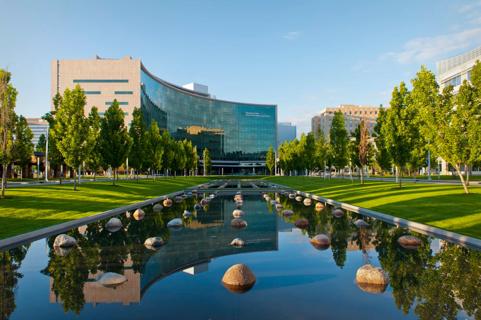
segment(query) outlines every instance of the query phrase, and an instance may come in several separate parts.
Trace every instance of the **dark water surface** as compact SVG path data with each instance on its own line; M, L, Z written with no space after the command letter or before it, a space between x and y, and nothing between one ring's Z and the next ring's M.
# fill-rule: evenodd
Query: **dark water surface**
M330 207L316 213L314 203L309 207L281 195L278 200L285 206L296 213L287 219L259 195L245 195L242 209L246 214L247 228L240 230L230 227L235 204L232 196L219 196L210 201L207 207L185 221L181 230L167 229L166 223L176 217L181 217L185 209L194 212L193 206L201 197L188 198L155 214L151 207L144 208L145 218L138 221L127 215L119 216L125 228L114 233L103 230L104 220L67 232L78 240L78 247L62 252L53 249L55 236L0 253L0 319L417 319L481 319L481 252L412 232L352 213L347 213L341 218L333 217ZM249 291L241 294L228 291L221 282L224 272L235 263L247 264L258 279ZM355 283L356 270L367 263L383 268L391 278L387 288L361 288ZM104 272L113 272L125 275L128 281L116 287L104 287L95 281ZM415 250L404 249L396 241L403 234L414 234L422 240L422 245ZM331 238L331 246L325 250L318 250L310 244L309 238L323 232ZM145 238L160 235L167 243L156 251L143 246ZM304 231L295 227L293 222L302 217L309 219L309 226ZM229 243L238 236L248 242L244 248L231 247ZM359 229L352 223L361 217L371 225L365 229Z

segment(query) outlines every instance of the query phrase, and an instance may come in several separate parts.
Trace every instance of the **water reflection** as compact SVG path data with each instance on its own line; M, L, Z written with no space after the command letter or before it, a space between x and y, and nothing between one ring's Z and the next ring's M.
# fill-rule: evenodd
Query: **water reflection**
M49 278L50 304L61 305L64 311L79 314L89 305L116 303L126 305L138 305L151 287L179 271L194 276L210 275L210 266L215 258L240 254L267 253L256 257L261 260L275 252L277 258L265 264L262 274L258 275L260 290L278 290L303 286L320 291L326 281L335 281L340 274L354 279L356 269L368 263L381 267L389 276L389 287L378 290L363 286L355 287L360 298L371 293L383 293L392 296L393 305L403 313L423 319L452 319L463 316L481 319L481 252L472 250L389 225L380 221L347 212L341 217L333 216L329 206L320 211L315 211L315 202L308 206L283 194L270 194L268 198L277 200L283 207L262 199L259 195L245 196L243 206L249 226L243 230L233 229L230 224L235 204L231 196L214 198L202 209L195 211L193 207L208 195L188 197L183 201L155 214L151 206L143 208L146 218L137 221L129 214L119 215L123 228L117 232L109 232L103 228L108 219L72 230L68 234L76 238L79 246L61 251L53 247L54 237L47 238L48 258L41 272ZM21 265L27 254L28 245L0 253L1 272L0 319L8 319L14 314L16 289L22 276ZM307 250L315 259L319 255L326 256L333 268L309 273L297 269L290 273L282 273L283 268L298 260L307 259L302 250ZM107 272L113 272L126 276L127 282L115 287L104 287L97 282L98 277ZM279 232L289 232L299 240L298 250L285 253L279 243ZM421 245L415 250L408 250L398 244L398 237L411 233L421 239ZM310 245L308 239L324 233L331 239L331 246L321 251ZM167 222L175 218L181 218L184 210L190 210L194 215L183 219L184 227L178 230L166 228ZM167 243L156 250L145 248L144 240L151 237L160 237ZM308 219L308 227L301 230L294 227L294 222L301 218ZM228 244L238 236L248 244L243 247L233 247ZM368 225L361 227L353 223L362 218ZM349 260L352 253L359 253L360 260ZM293 211L293 215L286 217L281 212L286 209ZM241 255L240 262L250 255ZM333 293L341 288L331 287ZM302 243L306 243L308 249L303 248Z

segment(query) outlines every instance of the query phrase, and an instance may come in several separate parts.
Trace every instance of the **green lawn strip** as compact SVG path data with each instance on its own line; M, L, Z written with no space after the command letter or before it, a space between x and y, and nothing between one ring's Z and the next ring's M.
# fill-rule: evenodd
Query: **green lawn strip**
M341 179L326 179L315 177L267 177L270 181L339 201L422 223L481 239L481 187L471 186L469 195L465 195L461 186L451 185L412 183L405 183L402 188L392 182L367 181L365 185L360 185L358 181L352 181Z
M16 235L52 225L98 213L118 207L142 201L186 188L187 187L206 182L210 178L200 177L177 177L175 178L159 178L155 180L125 181L119 181L117 186L113 186L111 182L96 182L82 183L78 191L73 191L73 185L28 186L8 189L6 194L8 198L0 200L0 239Z

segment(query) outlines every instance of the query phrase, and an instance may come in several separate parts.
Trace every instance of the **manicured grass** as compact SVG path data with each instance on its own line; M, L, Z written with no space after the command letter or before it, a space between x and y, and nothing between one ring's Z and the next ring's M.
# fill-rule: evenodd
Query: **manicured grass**
M416 183L405 183L402 188L392 182L379 182L369 181L364 185L360 185L358 181L352 183L348 180L338 179L325 180L318 177L267 177L270 181L289 186L295 189L316 194L325 197L396 216L445 229L466 235L481 238L481 187L470 187L471 194L465 195L461 186L451 185L443 185Z
M98 182L84 183L80 185L79 191L73 191L73 184L64 185L34 186L7 189L6 198L0 200L0 239L5 238L70 220L76 219L118 207L145 200L208 181L208 178L200 177L177 177L175 178L157 178L157 180L119 181L115 187L109 182Z

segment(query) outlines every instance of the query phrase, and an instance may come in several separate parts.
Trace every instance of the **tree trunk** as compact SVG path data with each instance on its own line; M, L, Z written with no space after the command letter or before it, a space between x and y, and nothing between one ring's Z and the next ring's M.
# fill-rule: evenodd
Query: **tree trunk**
M115 177L116 173L116 169L113 169L113 180L112 178L113 186L117 185L116 184Z
M76 170L73 170L74 187L74 191L77 191L77 183L76 176L77 176L76 174Z
M361 185L365 184L364 183L363 174L363 165L361 165L360 170L360 177Z
M460 165L456 164L454 167L459 176L463 186L465 194L469 194L468 186L467 185L463 175L461 174Z
M466 185L469 186L470 184L470 176L471 166L469 165L467 165L465 166L466 170Z
M1 192L1 197L2 199L5 198L6 180L7 169L7 165L5 164L3 164L1 187L2 191Z

